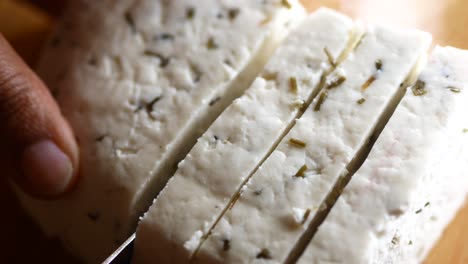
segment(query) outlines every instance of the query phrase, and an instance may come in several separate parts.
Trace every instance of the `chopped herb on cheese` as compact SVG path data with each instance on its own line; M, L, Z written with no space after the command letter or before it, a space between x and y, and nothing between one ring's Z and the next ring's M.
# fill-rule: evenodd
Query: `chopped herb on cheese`
M327 84L326 88L328 89L332 89L337 87L344 83L346 81L346 77L342 75L336 75L338 76L334 76Z
M300 148L304 148L306 147L306 143L303 141L297 139L291 138L289 141L290 144L296 147Z
M222 98L218 96L216 97L209 102L209 106L212 106L218 102L218 101Z
M449 86L448 88L451 92L456 93L460 93L461 91L461 89L460 88L452 87L454 86Z
M375 75L373 75L362 85L361 89L362 87L362 90L366 90L376 79Z
M365 103L366 101L366 99L364 98L360 98L357 102L357 104L361 105Z
M289 0L282 0L281 4L285 7L289 9L293 7L292 6L288 1Z
M262 194L263 193L263 189L258 189L254 191L254 194L258 196Z
M157 41L159 40L168 41L172 41L176 38L175 37L173 34L167 33L164 33L157 35L152 39Z
M271 255L270 251L267 249L263 249L257 254L256 258L259 259L270 259L272 258Z
M269 72L265 72L262 76L262 78L268 81L276 81L277 79L278 73L276 72L273 73Z
M194 18L195 14L195 9L193 7L189 7L188 9L187 7L186 14L186 18L190 20Z
M305 173L308 169L307 165L303 165L297 172L295 175L295 177L300 177L304 178L305 177Z
M234 20L239 14L240 13L240 9L237 8L233 8L228 10L228 15L230 20Z
M396 234L392 239L391 242L393 245L397 245L398 244L400 239L399 238Z
M164 56L157 52L149 50L145 50L143 53L145 56L154 57L158 58L160 61L160 67L164 68L165 67L170 63L170 58Z
M294 93L297 93L298 88L297 79L294 77L290 77L289 81L290 91Z
M230 240L228 239L223 239L223 251L227 251L229 250L231 246L230 245Z
M321 106L327 98L328 97L328 93L325 91L321 93L317 102L314 108L314 111L320 111Z
M375 66L378 71L382 70L382 68L383 64L381 59L377 59L375 63Z
M210 37L208 40L207 44L207 48L211 50L213 49L217 49L219 47L217 43L215 41L213 37Z
M301 223L302 224L304 224L307 220L310 215L311 211L310 209L306 209L305 213L304 214L303 219Z
M415 96L421 96L427 93L426 88L425 90L426 83L424 81L418 80L414 86L412 87L412 91Z
M130 12L125 12L124 17L124 18L126 22L129 26L132 32L136 32L136 27L133 16L132 16Z

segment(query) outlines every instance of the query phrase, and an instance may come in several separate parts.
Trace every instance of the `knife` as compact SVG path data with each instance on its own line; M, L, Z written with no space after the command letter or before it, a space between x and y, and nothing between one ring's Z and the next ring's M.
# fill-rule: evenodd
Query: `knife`
M130 264L133 252L135 233L133 233L128 239L103 262L103 264Z

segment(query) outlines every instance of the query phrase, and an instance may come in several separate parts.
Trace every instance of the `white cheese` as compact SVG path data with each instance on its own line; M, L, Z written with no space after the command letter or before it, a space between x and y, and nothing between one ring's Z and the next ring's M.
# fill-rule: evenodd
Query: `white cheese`
M468 141L466 113L468 112L468 91L466 86L468 82L468 52L454 49L437 47L420 77L419 88L423 82L425 94L416 97L410 88L371 151L366 161L353 177L321 226L298 263L345 263L349 264L380 263L421 263L430 249L463 202L468 192L468 179L466 175L466 164L468 164Z
M64 114L71 123L80 144L81 156L80 178L76 190L68 196L58 201L36 201L21 194L22 203L40 224L47 235L59 237L67 248L89 262L101 261L133 232L138 218L175 170L175 166L195 143L197 138L226 106L249 86L273 51L295 22L304 17L305 12L296 0L176 0L144 0L106 1L82 0L70 2L70 7L44 55L39 71L55 94Z
M424 33L412 30L404 31L381 27L370 27L358 47L342 64L327 82L331 88L322 90L328 92L328 96L319 95L314 102L291 130L279 146L252 177L234 206L228 210L202 246L195 260L200 263L212 262L219 263L252 263L266 261L270 263L283 263L290 253L322 205L325 198L339 178L345 173L346 167L368 139L373 128L389 104L394 104L401 84L417 63L418 59L430 44L430 37ZM297 225L293 208L303 208L311 211L301 226ZM302 149L292 147L288 142L292 138L301 140L308 145ZM229 250L224 250L224 241L229 241ZM255 195L255 190L262 190L261 195ZM362 98L366 98L364 103L356 103ZM342 77L346 78L342 83L338 80Z
M134 263L151 263L156 259L161 263L180 263L187 262L198 246L194 246L196 242L201 243L213 225L222 215L234 194L240 189L245 179L251 175L261 161L281 139L290 127L299 113L303 102L310 102L319 89L320 77L332 69L325 48L335 60L343 54L352 40L355 27L353 22L348 18L326 9L321 9L310 16L287 37L284 44L279 47L261 74L243 96L237 100L223 112L179 165L179 169L141 221L137 230Z

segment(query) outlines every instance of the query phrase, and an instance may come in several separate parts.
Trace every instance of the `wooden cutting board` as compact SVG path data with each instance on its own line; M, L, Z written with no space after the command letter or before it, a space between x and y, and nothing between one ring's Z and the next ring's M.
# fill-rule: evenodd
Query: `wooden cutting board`
M320 6L327 6L341 11L355 18L370 22L393 24L409 27L416 27L433 33L435 43L442 45L451 45L461 48L468 49L468 15L468 1L463 0L321 0L303 0L309 10L313 10ZM72 258L62 250L58 242L45 239L38 228L21 209L4 179L0 175L0 205L3 210L0 225L0 263L73 263ZM22 1L6 0L0 0L0 30L29 64L33 65L36 61L39 50L53 23L53 19L41 10L34 8ZM445 231L443 236L427 259L426 264L468 264L468 205L459 212L455 220ZM42 2L55 3L63 4L63 1L41 1Z

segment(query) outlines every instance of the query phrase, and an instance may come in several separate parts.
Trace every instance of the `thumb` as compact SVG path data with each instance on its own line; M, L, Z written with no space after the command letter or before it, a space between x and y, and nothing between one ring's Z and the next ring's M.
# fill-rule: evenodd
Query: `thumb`
M5 171L14 170L12 180L26 192L34 196L42 198L51 198L59 196L69 190L75 181L78 162L78 148L71 129L62 115L56 103L45 86L40 80L17 55L0 33L0 157L6 167L0 169Z

